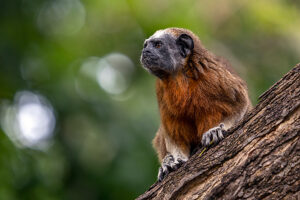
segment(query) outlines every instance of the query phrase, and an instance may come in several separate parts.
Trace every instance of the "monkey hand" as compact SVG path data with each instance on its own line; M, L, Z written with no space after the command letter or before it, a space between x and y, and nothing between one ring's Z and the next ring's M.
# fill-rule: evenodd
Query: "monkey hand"
M208 131L203 134L201 143L202 143L203 146L208 146L212 143L216 143L223 139L224 137L223 133L224 134L225 132L224 125L222 122L219 126L209 129Z
M159 182L163 180L170 172L174 171L180 167L186 160L180 159L182 158L177 158L170 154L167 154L164 158L162 164L160 168L159 167L158 180Z

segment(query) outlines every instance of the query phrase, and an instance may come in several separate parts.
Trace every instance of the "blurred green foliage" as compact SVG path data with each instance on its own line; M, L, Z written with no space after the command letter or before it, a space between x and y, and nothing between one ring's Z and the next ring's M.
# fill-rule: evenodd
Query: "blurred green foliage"
M1 115L0 144L0 199L6 200L33 199L51 200L58 199L132 199L145 191L156 179L158 164L151 142L159 123L159 115L155 97L154 83L155 78L147 73L140 67L139 58L144 40L158 29L174 26L188 28L197 34L208 49L228 59L239 74L247 81L252 101L256 103L259 95L267 89L300 60L300 5L298 1L269 0L253 1L224 1L144 0L102 0L98 1L88 0L13 0L1 0L0 5L0 95ZM9 134L9 127L15 124L5 121L8 107L16 106L16 96L22 90L44 97L53 108L56 123L53 135L46 138L46 148L37 148L14 141Z

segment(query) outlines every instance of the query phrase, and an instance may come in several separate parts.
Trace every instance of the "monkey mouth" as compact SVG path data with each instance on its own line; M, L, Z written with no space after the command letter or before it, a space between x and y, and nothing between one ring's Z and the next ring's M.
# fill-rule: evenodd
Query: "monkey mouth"
M159 58L159 57L155 55L149 51L143 51L141 58L142 63L145 64L149 65L152 64L157 64L157 62Z
M157 64L158 63L150 59L144 58L142 56L141 61L141 62L144 68L150 73L161 79L167 76L168 73L165 70L161 69L161 67Z
M140 60L144 68L150 73L161 79L167 76L168 73L163 69L161 67L159 64L159 57L155 55L148 51L144 51L146 52L143 52Z
M156 68L155 66L159 65L158 64L158 58L157 56L149 55L149 54L147 55L143 53L141 57L141 62L145 68L150 69L154 67L154 68Z

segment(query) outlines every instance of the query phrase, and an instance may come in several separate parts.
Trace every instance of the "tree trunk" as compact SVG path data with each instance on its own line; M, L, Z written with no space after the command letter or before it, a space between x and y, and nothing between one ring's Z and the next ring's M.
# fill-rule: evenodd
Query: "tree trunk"
M243 121L228 131L228 136L218 144L205 151L203 148L199 149L184 165L174 172L170 173L160 184L158 182L151 186L149 190L137 198L138 200L153 199L221 199L272 199L276 200L285 199L296 199L300 200L300 142L299 138L300 132L300 64L299 64L288 73L261 96L259 104L245 117Z

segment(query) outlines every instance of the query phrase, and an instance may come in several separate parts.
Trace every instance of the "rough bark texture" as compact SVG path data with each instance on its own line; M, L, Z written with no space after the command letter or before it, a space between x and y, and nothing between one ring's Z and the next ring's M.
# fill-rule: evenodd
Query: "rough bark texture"
M300 86L300 64L299 64L287 74L260 97L260 103L245 118L241 123L229 130L228 135L225 139L215 146L208 149L200 157L200 152L204 149L199 149L184 165L174 172L170 173L161 183L156 183L150 187L148 191L137 198L138 200L147 199L229 199L300 199Z

